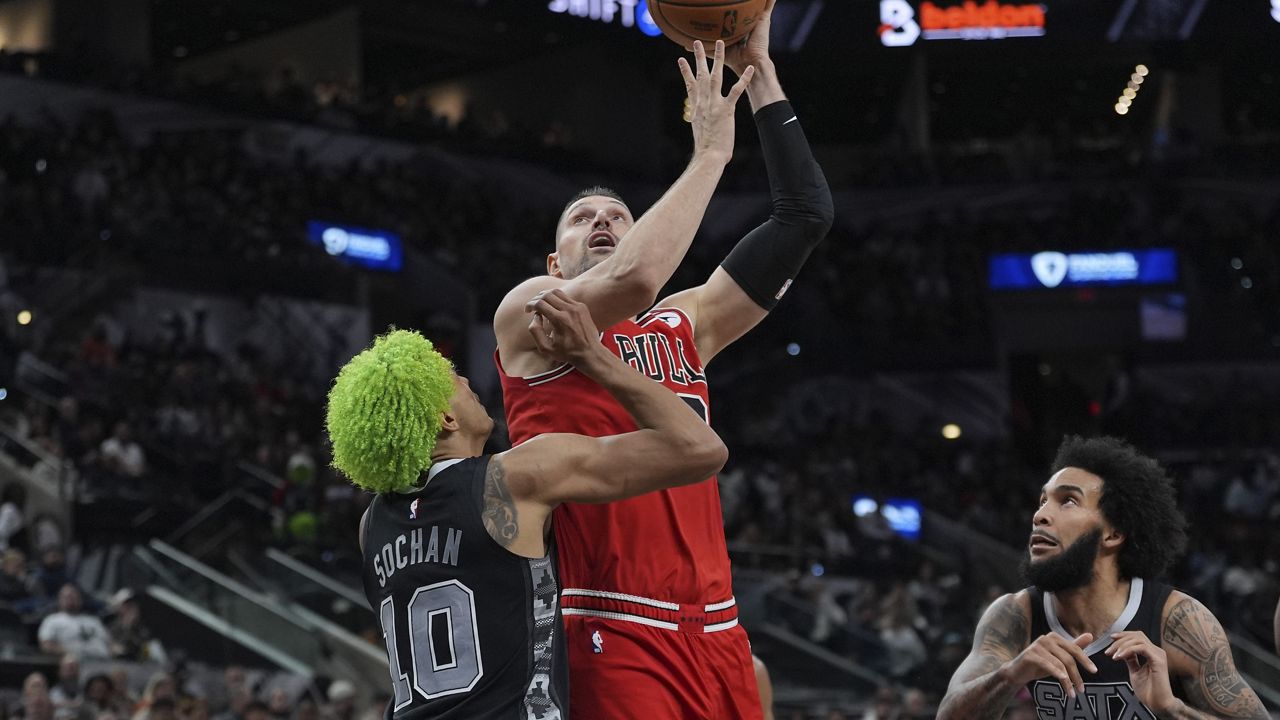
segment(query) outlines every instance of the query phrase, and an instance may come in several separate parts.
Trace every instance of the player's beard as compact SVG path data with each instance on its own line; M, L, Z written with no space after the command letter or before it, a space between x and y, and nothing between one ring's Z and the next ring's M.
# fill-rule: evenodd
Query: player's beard
M1057 556L1032 561L1029 551L1024 555L1021 569L1024 579L1030 584L1045 592L1060 592L1079 588L1089 583L1093 576L1094 564L1099 552L1103 531L1098 527L1078 539Z

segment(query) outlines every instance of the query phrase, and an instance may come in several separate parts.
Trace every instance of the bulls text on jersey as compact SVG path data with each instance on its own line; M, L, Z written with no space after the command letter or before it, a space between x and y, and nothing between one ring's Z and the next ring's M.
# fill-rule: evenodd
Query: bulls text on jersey
M668 380L674 384L689 385L696 383L706 383L705 374L698 372L686 356L683 340L679 338L672 338L656 333L645 333L634 335L627 335L614 333L613 339L618 349L619 357L642 374L658 382L664 382ZM675 348L670 344L674 340Z

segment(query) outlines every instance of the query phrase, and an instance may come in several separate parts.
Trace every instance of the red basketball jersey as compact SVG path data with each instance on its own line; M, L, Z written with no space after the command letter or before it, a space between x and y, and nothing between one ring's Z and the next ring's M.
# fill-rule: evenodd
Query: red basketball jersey
M717 481L713 478L697 484L651 493L627 500L602 505L566 504L555 510L554 525L563 588L590 591L598 607L603 593L658 599L671 603L719 609L733 594ZM604 389L568 364L527 379L508 376L498 361L510 439L517 445L541 433L566 432L599 437L637 430L631 417ZM705 375L695 347L691 320L680 309L655 308L634 321L626 320L602 332L602 344L634 368L678 394L703 418L708 419L709 399ZM580 599L566 592L566 608Z

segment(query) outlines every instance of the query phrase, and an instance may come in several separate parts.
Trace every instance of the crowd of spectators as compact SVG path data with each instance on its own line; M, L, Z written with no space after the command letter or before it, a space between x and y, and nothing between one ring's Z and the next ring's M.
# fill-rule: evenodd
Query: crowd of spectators
M348 223L390 228L477 287L483 308L520 277L541 270L529 238L549 238L557 208L529 209L504 203L505 190L474 178L438 176L417 163L327 169L302 157L286 168L248 154L234 133L204 132L160 136L151 144L135 145L107 112L94 112L71 127L51 118L40 129L0 122L0 214L9 258L19 263L62 261L89 267L125 258L146 267L180 248L188 259L243 263L283 262L304 272L331 262L301 238L305 221L327 212ZM721 425L735 459L721 479L727 531L734 547L781 547L789 560L778 566L779 616L808 639L859 660L870 645L885 658L874 667L908 692L887 688L876 697L871 717L907 717L935 699L966 646L979 610L1004 588L976 586L968 568L941 563L894 534L877 515L858 517L848 511L853 492L880 498L905 495L1014 547L1021 546L1042 470L1005 441L949 441L893 427L882 418L787 424L766 443L750 427L766 420L743 416ZM320 425L324 387L246 345L224 355L209 350L198 318L173 318L148 338L122 333L103 315L78 338L39 349L67 378L54 406L16 395L4 408L4 422L42 452L31 470L73 490L78 503L109 495L144 506L161 501L196 505L244 482L236 467L247 461L284 482L269 498L275 509L270 538L298 553L318 558L354 527L361 499L331 471ZM1074 190L1018 209L977 213L943 210L906 222L845 220L812 259L805 283L824 300L827 314L807 319L853 329L831 342L853 347L931 347L992 341L983 262L990 251L1161 244L1176 247L1195 271L1206 305L1229 309L1252 338L1280 337L1274 306L1280 305L1280 214L1235 203L1195 203L1161 180ZM1211 392L1176 401L1139 390L1105 419L1146 446L1191 451L1172 463L1186 507L1195 509L1193 549L1177 570L1176 580L1213 608L1236 631L1253 633L1258 611L1274 607L1277 546L1265 529L1280 518L1280 461L1274 453L1238 454L1275 436L1275 415L1253 410L1275 404L1265 395L1233 391L1228 412ZM66 557L99 527L60 528L43 518L25 518L21 489L6 487L0 509L0 609L21 621L31 643L48 653L136 659L161 656L128 597L106 602L81 595ZM235 720L314 719L323 702L229 687L224 708L161 678L131 701L108 675L76 682L75 659L67 658L52 690L33 678L23 690L21 717L116 718L200 720L229 711ZM329 688L330 705L351 699L338 681ZM694 248L696 266L724 248ZM65 710L69 697L99 712ZM1211 429L1196 421L1209 412L1219 419ZM353 720L350 706L336 718Z
M352 682L341 679L327 681L322 693L320 684L299 684L289 676L271 676L234 665L219 670L179 663L145 665L103 662L66 653L58 663L57 674L51 678L39 672L28 674L15 698L0 694L0 716L24 720L241 720L382 720L387 697L378 693L368 705L357 705L357 691ZM82 665L93 666L90 672L83 671Z

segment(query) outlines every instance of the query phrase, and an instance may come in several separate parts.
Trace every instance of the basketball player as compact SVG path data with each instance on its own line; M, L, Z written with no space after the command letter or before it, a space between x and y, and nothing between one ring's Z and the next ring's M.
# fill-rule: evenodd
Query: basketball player
M547 363L523 331L522 299L547 288L560 288L589 307L606 347L708 417L709 408L705 364L767 316L831 226L833 212L829 189L779 83L768 51L769 7L754 34L731 50L717 43L710 72L701 43L694 46L696 73L683 58L679 62L691 102L694 152L689 168L638 222L616 193L595 187L570 201L559 220L555 252L547 257L547 275L526 281L508 294L495 315L498 361L511 440L517 446L546 431L600 435L627 431L632 425L619 406L571 365ZM716 482L712 481L606 506L566 505L557 510L555 522L575 715L592 718L759 719L761 710L747 636L738 623ZM770 180L774 208L768 221L744 237L705 284L673 295L649 309L686 252L733 147L733 106L744 86L754 110ZM741 77L726 97L720 90L726 63Z
M1172 482L1158 463L1119 439L1067 437L1059 449L1033 521L1024 569L1031 587L996 600L980 620L971 653L956 671L937 715L940 720L999 718L1020 687L1027 686L1040 718L1095 720L1175 720L1213 718L1269 718L1256 695L1236 670L1227 638L1217 619L1199 601L1156 581L1186 545L1185 522L1175 503Z
M330 394L328 425L334 448L334 464L360 486L377 492L360 523L365 594L379 615L388 653L394 696L385 716L390 720L441 718L562 720L568 717L567 671L550 534L551 510L561 502L601 503L708 478L722 466L728 453L714 432L676 396L632 370L602 347L585 307L556 290L536 297L527 307L536 314L529 328L540 350L591 378L628 410L639 430L604 438L548 433L507 452L487 457L481 453L494 424L464 378L418 334L399 330L381 338L343 368Z

